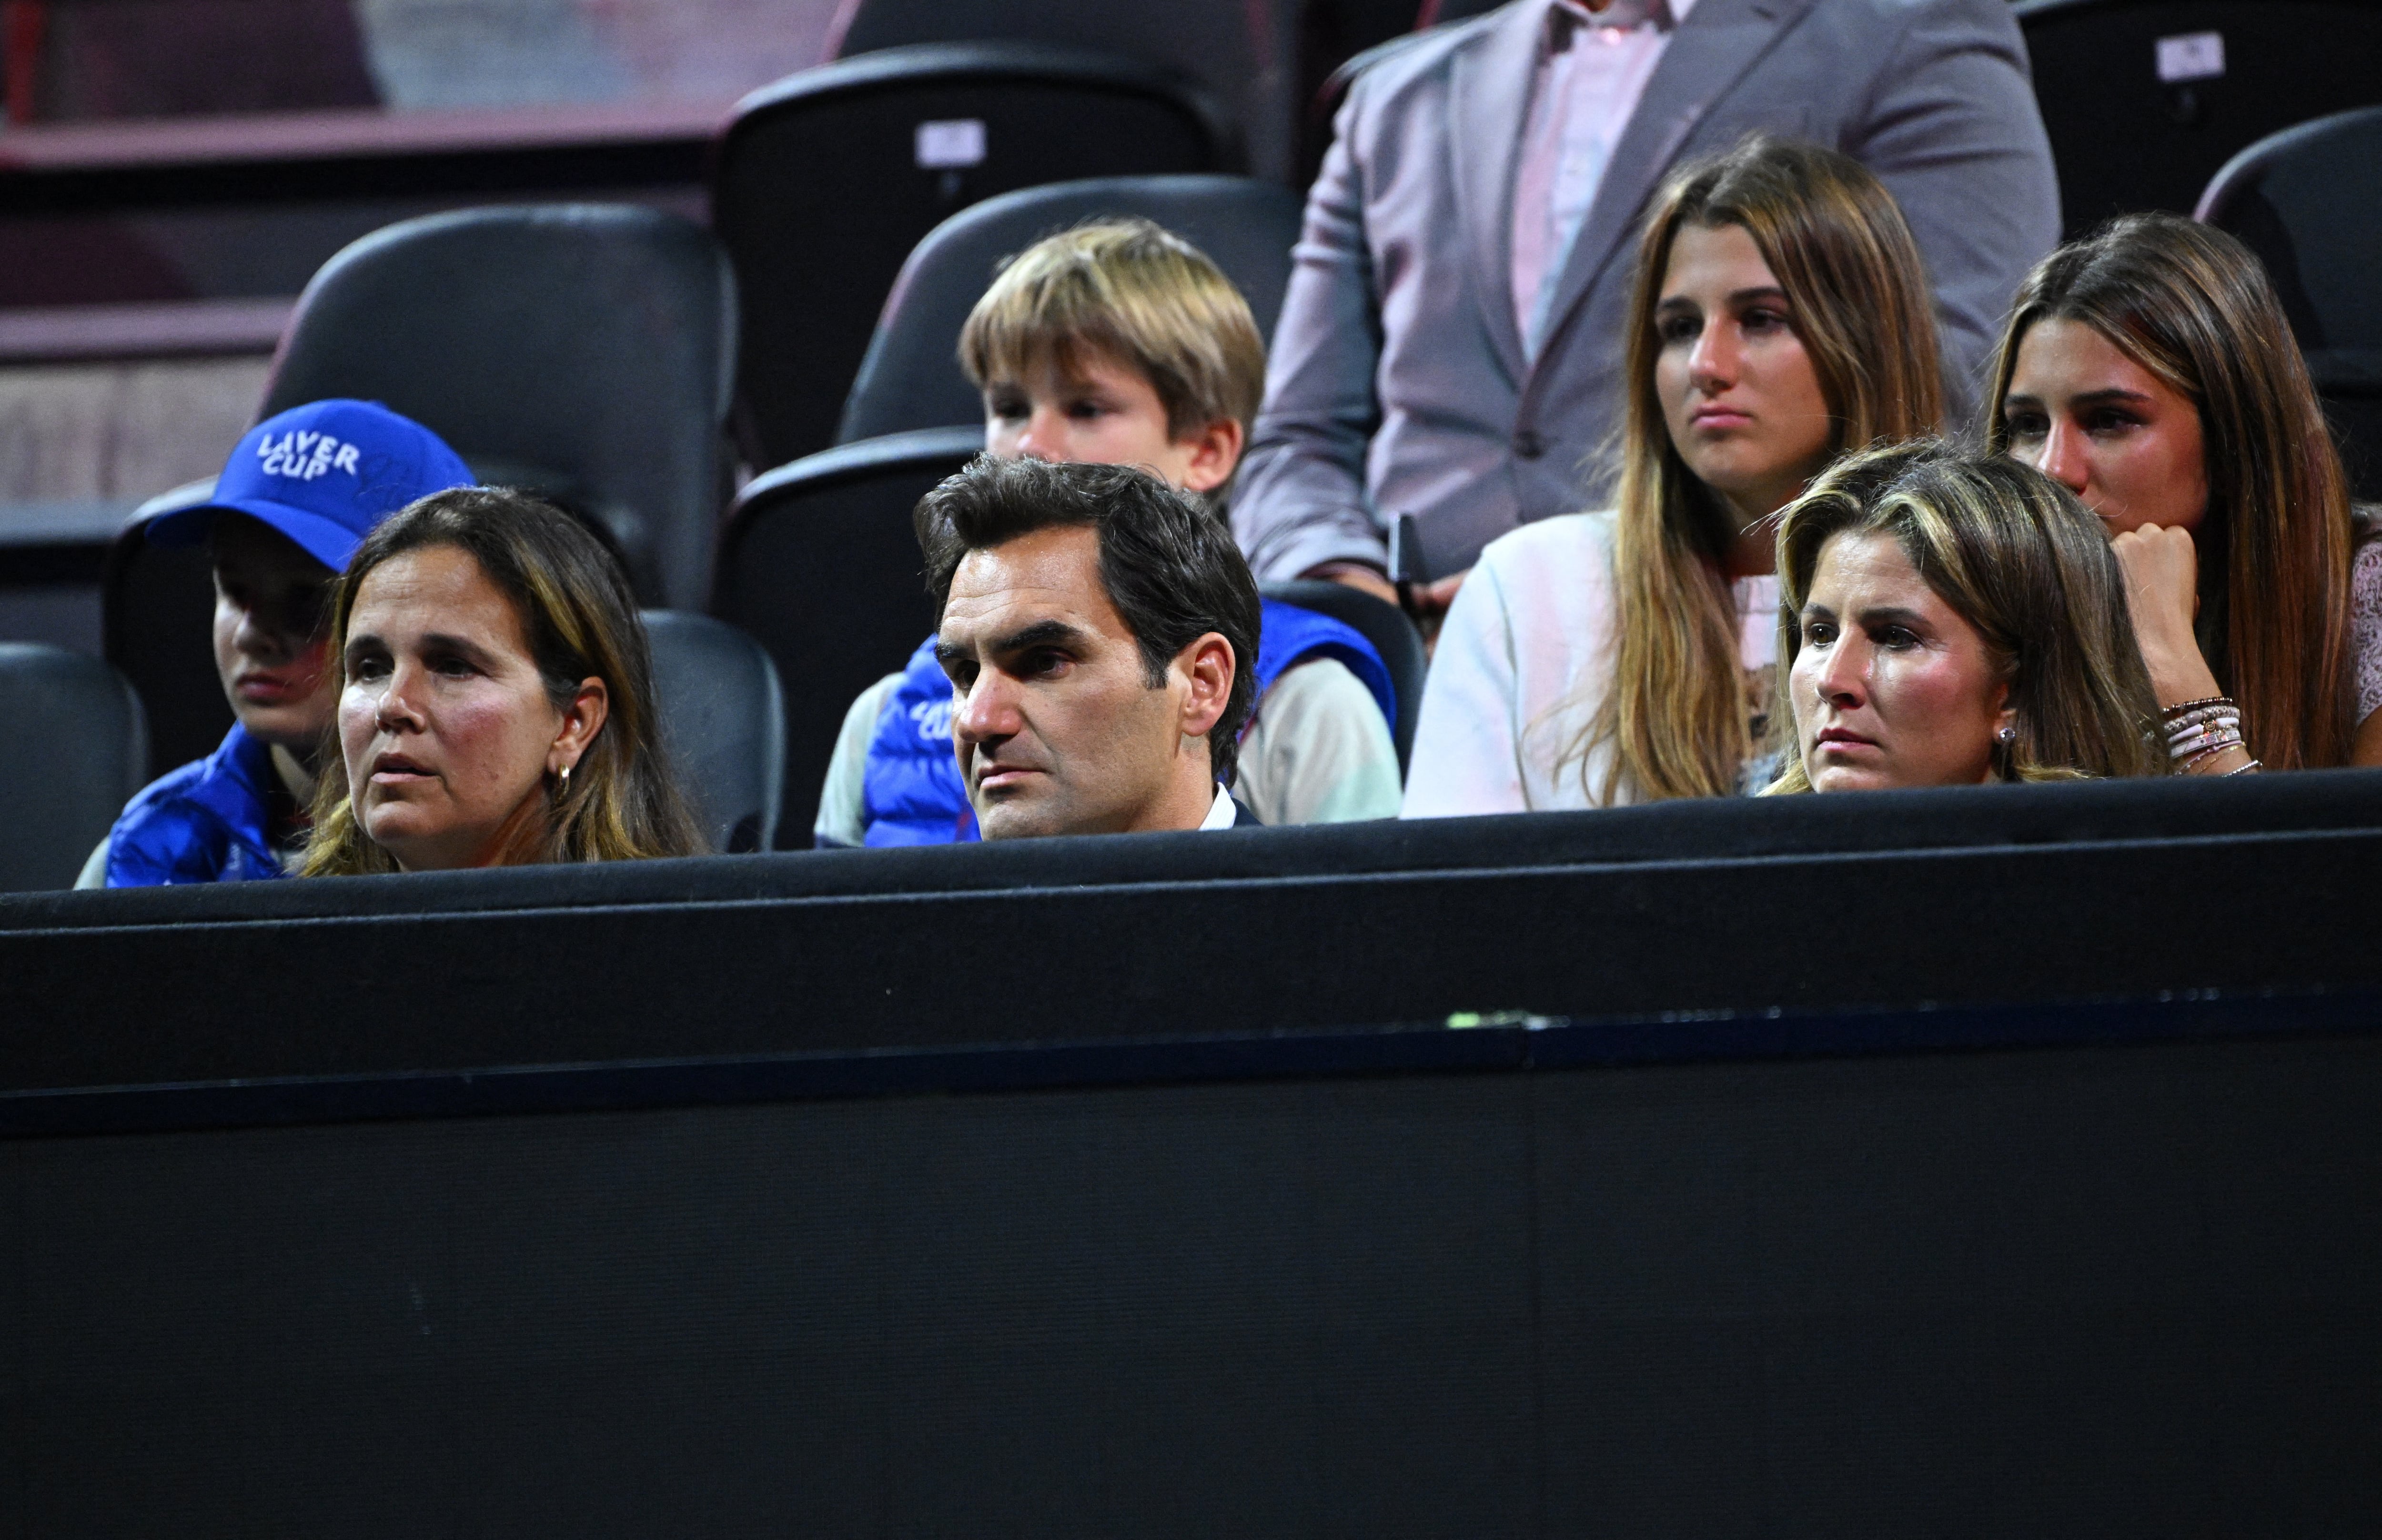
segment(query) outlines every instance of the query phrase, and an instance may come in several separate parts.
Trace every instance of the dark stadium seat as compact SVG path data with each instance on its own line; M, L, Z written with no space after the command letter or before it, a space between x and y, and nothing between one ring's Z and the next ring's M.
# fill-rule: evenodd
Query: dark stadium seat
M837 57L916 43L1001 39L1057 42L1113 51L1176 68L1197 79L1211 95L1234 106L1251 174L1302 189L1311 183L1329 134L1331 114L1318 90L1349 56L1418 27L1419 0L1244 0L1240 3L1129 6L1096 0L848 0L841 11L842 31L829 39ZM1473 9L1486 9L1500 0L1469 0Z
M1236 3L1119 6L1109 0L845 0L829 46L836 58L920 43L1006 40L1062 43L1128 55L1183 73L1230 111L1253 175L1305 186L1291 171L1292 137L1303 82L1282 64L1301 57L1316 33L1327 46L1337 39L1339 13L1350 6L1403 7L1397 27L1412 25L1414 0L1240 0Z
M809 456L760 476L740 493L724 529L710 611L756 638L774 657L784 692L786 763L779 848L805 848L810 844L821 784L842 717L854 697L879 678L901 667L933 623L910 515L919 497L982 449L981 427L931 429L873 439Z
M2258 253L2279 294L2342 448L2359 498L2382 500L2382 295L2376 294L2372 267L2382 251L2382 106L2337 114L2264 139L2229 161L2208 186L2196 216L2236 236Z
M701 614L655 610L643 613L650 642L663 742L671 753L706 837L716 850L740 852L769 849L778 820L784 757L784 719L779 676L766 651L755 640L720 620Z
M100 660L44 644L0 643L0 776L12 788L10 814L0 825L0 891L68 888L129 799L148 779L144 718L139 700L122 677Z
M744 300L737 428L749 463L773 466L828 446L887 293L908 253L939 223L968 203L1019 188L1091 177L1234 170L1229 134L1204 98L1184 79L1146 62L1056 44L1011 42L925 44L870 53L792 76L745 98L722 133L714 164L713 224L732 256Z
M707 565L724 490L722 434L733 369L736 302L729 266L711 238L689 220L624 204L472 209L400 222L355 242L327 263L307 287L285 338L259 418L327 396L376 399L437 431L489 482L535 488L609 528L645 601L694 608L708 587Z
M214 595L209 561L205 548L153 546L145 538L144 520L177 508L202 505L212 495L215 482L210 478L181 486L142 504L109 550L100 585L104 655L130 683L146 711L151 776L212 752L234 721L214 663L211 638Z
M844 409L838 442L848 443L890 433L981 421L981 403L955 360L956 345L964 322L1001 262L1047 235L1102 214L1147 217L1193 241L1228 275L1248 299L1261 334L1270 336L1288 277L1291 249L1299 228L1303 201L1286 188L1246 178L1213 175L1103 178L1022 189L977 203L939 225L910 255L890 294Z
M2267 134L2318 116L2382 101L2382 6L2370 0L2020 0L2015 8L2031 53L2034 83L2057 166L2067 238L2075 238L2115 214L2153 209L2190 212L2211 177L2231 156Z
M1265 596L1323 613L1354 628L1371 642L1387 666L1397 698L1397 713L1392 729L1402 777L1407 765L1428 661L1419 634L1402 610L1345 584L1313 580L1269 582L1260 586Z

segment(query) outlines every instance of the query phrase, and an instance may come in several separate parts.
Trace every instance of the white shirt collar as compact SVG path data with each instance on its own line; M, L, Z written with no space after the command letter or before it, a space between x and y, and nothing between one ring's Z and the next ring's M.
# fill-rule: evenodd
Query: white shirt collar
M1237 810L1229 791L1220 783L1217 787L1214 800L1206 816L1198 828L1202 831L1232 828L1236 821Z

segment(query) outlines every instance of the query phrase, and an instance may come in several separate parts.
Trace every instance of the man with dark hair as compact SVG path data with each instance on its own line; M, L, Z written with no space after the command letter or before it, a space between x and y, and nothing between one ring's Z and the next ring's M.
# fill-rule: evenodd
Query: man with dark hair
M952 733L960 768L983 837L1225 827L1255 821L1230 795L1238 736L1251 708L1260 601L1247 567L1221 522L1148 473L1129 467L985 458L948 479L921 500L914 517L938 614L937 656L953 685Z

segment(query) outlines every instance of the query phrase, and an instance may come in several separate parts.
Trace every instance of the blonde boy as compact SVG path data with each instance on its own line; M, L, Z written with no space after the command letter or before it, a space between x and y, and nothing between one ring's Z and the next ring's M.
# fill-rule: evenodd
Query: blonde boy
M1230 485L1263 389L1264 347L1244 298L1214 264L1189 243L1146 220L1102 220L1046 238L1009 263L972 312L962 333L959 360L984 397L988 455L1135 465L1216 505ZM1239 796L1264 823L1330 822L1395 816L1400 785L1387 719L1394 705L1383 664L1355 631L1307 611L1268 601L1258 670L1259 701L1240 749ZM938 843L976 837L950 736L951 691L927 640L904 668L865 691L847 714L827 778L814 837L821 846Z

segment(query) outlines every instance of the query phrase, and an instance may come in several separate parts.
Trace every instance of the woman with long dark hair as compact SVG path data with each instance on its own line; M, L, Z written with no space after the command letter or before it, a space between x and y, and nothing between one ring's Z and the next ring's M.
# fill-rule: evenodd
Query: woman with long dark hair
M2382 763L2382 543L2358 543L2344 471L2280 303L2258 259L2225 232L2170 214L2130 214L2045 258L2019 291L1998 355L1988 406L1987 442L2059 480L2104 519L2129 576L2134 623L2179 767L2200 774Z

